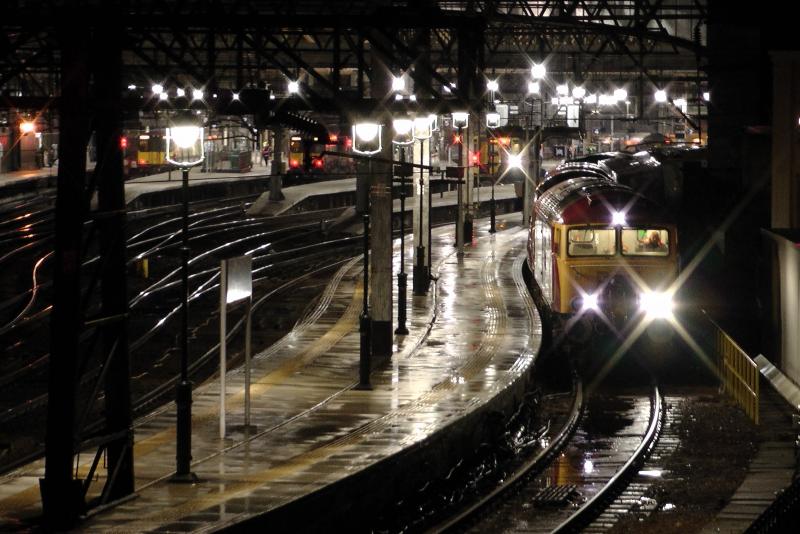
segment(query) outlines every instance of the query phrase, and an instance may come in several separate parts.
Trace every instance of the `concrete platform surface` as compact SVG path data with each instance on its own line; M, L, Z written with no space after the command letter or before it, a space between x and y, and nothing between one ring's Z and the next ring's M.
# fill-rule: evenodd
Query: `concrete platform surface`
M523 394L541 341L541 326L522 277L527 231L512 224L519 216L499 217L499 233L487 235L488 220L476 220L476 238L461 259L455 255L453 229L434 229L433 272L438 278L427 296L408 296L409 336L395 336L394 357L372 369L372 391L356 391L358 366L362 268L357 257L340 268L322 295L288 335L254 358L252 388L254 433L243 434L243 374L237 369L227 375L228 437L218 438L218 379L195 388L193 410L193 470L201 480L195 484L169 484L175 463L175 407L171 404L136 422L135 448L137 497L90 517L78 527L85 532L163 532L210 531L228 527L280 530L328 529L351 524L350 519L388 505L403 492L420 484L481 443L490 412L510 411ZM0 530L14 529L39 512L38 480L43 474L43 462L37 462L0 479ZM406 271L410 273L413 258L411 239L407 240ZM91 457L82 454L78 470L85 473ZM102 470L92 489L99 492L106 472ZM399 246L395 243L395 274L399 269Z

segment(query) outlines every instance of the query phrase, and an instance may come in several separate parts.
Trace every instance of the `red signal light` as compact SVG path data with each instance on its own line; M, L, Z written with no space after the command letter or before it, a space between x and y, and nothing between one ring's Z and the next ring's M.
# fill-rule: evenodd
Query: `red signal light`
M128 145L127 138L123 136L123 137L120 138L120 148L122 149L126 149Z
M313 167L319 169L323 167L324 163L322 159L320 158L316 159L315 158L312 162Z
M330 134L329 137L329 142L332 143L337 143L338 141L338 135L334 134Z
M480 165L480 154L477 152L471 152L470 155L470 160L473 166L474 165Z
M291 159L289 163L290 167L293 168L298 168L299 166L299 161L295 159Z
M453 138L453 144L461 144L462 140L462 136L457 134L455 134Z

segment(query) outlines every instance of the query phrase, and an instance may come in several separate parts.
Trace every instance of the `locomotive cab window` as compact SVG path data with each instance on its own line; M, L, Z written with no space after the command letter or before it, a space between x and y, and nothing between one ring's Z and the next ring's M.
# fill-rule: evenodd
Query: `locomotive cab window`
M665 256L669 255L669 233L666 229L660 228L633 228L631 229L623 229L621 234L622 252L624 255L647 256Z
M616 252L616 233L614 228L573 228L568 230L568 254L571 256L613 256Z

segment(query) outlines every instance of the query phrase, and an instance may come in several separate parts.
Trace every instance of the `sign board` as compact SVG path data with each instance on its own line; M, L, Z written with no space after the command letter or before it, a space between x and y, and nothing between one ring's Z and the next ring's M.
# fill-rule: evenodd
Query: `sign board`
M226 265L223 271L226 276L225 284L226 292L226 304L230 305L251 297L252 293L252 258L245 255L224 260Z

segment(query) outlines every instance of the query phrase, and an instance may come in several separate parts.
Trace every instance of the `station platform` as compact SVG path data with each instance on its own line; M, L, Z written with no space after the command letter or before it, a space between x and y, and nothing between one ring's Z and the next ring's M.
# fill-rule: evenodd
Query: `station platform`
M243 433L243 374L240 369L227 373L227 438L219 439L217 378L194 388L192 469L201 480L195 484L170 484L175 462L175 407L173 403L135 422L136 497L88 517L78 528L87 532L176 532L263 528L279 531L350 529L379 510L389 511L401 496L450 469L456 460L479 446L495 426L485 423L499 412L510 412L522 398L540 347L541 324L522 277L527 235L516 214L498 218L498 233L489 235L487 220L476 220L476 237L461 259L455 254L453 228L434 229L433 274L437 278L427 296L408 296L408 336L395 336L392 359L375 363L371 375L372 391L357 390L359 350L358 318L362 299L362 269L359 257L346 262L291 332L253 359L252 398L254 431ZM43 462L37 462L0 478L0 530L26 529L40 512L38 481L43 474ZM91 455L80 455L79 472L86 472ZM409 238L405 269L410 274L413 257ZM395 241L394 272L399 270L399 241ZM101 488L105 471L101 471L91 488Z

